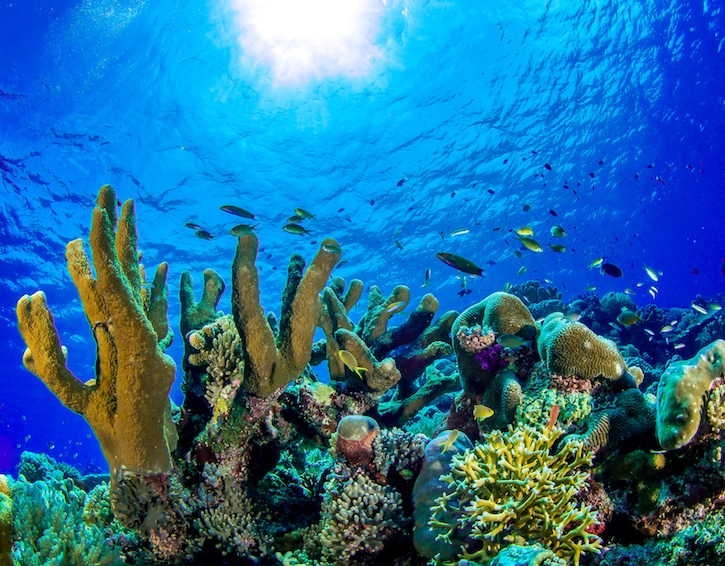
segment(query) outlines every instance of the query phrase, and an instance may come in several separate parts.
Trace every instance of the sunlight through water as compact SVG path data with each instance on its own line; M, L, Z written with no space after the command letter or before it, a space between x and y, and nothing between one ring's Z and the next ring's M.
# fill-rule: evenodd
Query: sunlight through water
M238 41L247 64L269 67L274 84L298 85L330 77L342 76L357 78L367 74L375 61L380 59L382 51L376 42L385 5L382 0L350 0L343 2L331 0L231 0L238 28Z

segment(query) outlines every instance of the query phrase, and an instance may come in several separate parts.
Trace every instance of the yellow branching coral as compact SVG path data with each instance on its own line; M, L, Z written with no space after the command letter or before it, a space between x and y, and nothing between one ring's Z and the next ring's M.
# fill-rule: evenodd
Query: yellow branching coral
M171 466L170 451L175 448L176 430L172 421L168 396L175 374L175 363L163 350L172 340L167 318L166 281L168 267L164 262L159 266L149 289L139 260L134 202L128 199L124 204L117 219L117 195L111 186L105 185L100 190L89 236L92 254L89 258L80 239L70 242L65 249L69 272L78 290L97 345L96 377L83 383L66 366L66 349L62 345L44 295L41 291L21 297L17 305L18 327L28 346L23 358L24 366L41 379L65 406L82 415L93 429L114 476L122 466L137 473L167 472Z
M489 560L510 544L540 542L561 557L571 558L577 566L583 552L598 552L601 547L599 537L589 531L598 524L596 512L584 504L577 505L574 497L586 484L588 473L581 469L591 465L592 455L581 442L566 443L556 452L551 451L562 430L522 425L504 432L494 431L484 436L483 442L453 458L451 472L441 478L449 484L449 489L435 501L430 526L441 531L437 538L447 541L456 530L470 532L471 544L462 548L461 559L482 562ZM450 563L436 560L438 565Z
M13 523L12 496L11 490L7 479L4 475L0 475L0 566L9 566L12 564L11 557L11 552L13 541Z

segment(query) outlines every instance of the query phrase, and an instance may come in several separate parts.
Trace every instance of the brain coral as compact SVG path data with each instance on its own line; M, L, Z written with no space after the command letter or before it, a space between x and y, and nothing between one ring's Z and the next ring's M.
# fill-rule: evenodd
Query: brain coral
M613 380L628 377L634 385L634 380L627 370L626 362L613 342L597 335L582 323L568 321L561 312L556 312L546 317L542 324L542 329L538 344L539 354L551 373L563 376L575 375L587 379L593 379L600 376Z

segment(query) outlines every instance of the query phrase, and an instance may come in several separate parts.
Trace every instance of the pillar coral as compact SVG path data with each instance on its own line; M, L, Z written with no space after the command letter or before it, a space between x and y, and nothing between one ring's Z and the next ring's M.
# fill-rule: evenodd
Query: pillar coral
M308 269L304 271L304 260L296 253L290 260L287 283L283 293L279 330L276 337L268 322L260 302L259 276L256 267L258 240L255 234L249 234L239 238L232 270L233 283L232 308L235 324L242 340L244 353L244 387L250 394L260 397L267 397L299 376L310 360L312 344L319 313L322 308L319 296L340 256L340 248L336 241L329 238L322 241L319 249Z
M69 272L77 288L97 345L96 377L83 383L66 366L66 348L62 346L43 292L23 296L17 303L17 312L19 329L28 346L23 358L24 366L42 380L64 405L83 416L95 432L114 478L121 466L136 473L163 473L171 468L170 452L175 444L175 428L170 419L169 392L175 376L175 363L162 350L172 339L166 316L166 281L168 266L164 262L159 266L150 289L146 285L143 268L139 263L134 202L130 199L124 203L118 220L116 192L109 184L100 189L92 219L90 243L96 278L92 275L91 262L80 239L70 242L65 249Z
M13 518L12 491L5 475L0 475L0 566L12 566L12 561L11 554L13 543Z

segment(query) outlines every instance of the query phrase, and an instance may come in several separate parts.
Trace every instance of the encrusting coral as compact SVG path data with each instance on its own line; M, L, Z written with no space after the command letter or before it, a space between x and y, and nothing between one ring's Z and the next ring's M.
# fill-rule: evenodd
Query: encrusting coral
M311 358L311 351L318 313L321 308L319 294L323 289L333 268L340 257L340 246L331 238L322 241L319 250L308 269L304 272L304 259L295 253L290 260L287 283L283 295L279 331L276 337L269 324L260 303L259 276L255 264L258 247L258 238L253 233L239 238L232 270L233 283L232 310L235 323L244 347L244 389L254 396L267 397L301 375Z
M10 554L12 546L13 534L13 514L12 493L6 476L0 474L0 566L12 566Z
M577 503L575 496L587 485L588 473L581 469L592 464L592 453L580 442L567 443L555 450L554 446L562 430L524 425L504 432L494 431L484 436L483 442L464 452L453 457L450 473L442 477L450 486L436 501L430 521L431 527L439 531L439 538L445 543L461 528L470 529L471 543L462 545L460 556L464 560L482 562L490 560L509 544L524 542L539 542L561 557L571 558L577 566L583 553L600 551L601 543L599 537L590 531L598 525L597 514L588 506ZM438 564L453 564L458 562L434 560Z
M97 344L96 378L82 382L66 366L66 349L62 346L43 292L23 296L17 303L18 326L28 346L23 359L26 368L40 378L62 403L85 418L95 432L113 475L123 466L138 473L165 472L171 468L170 452L175 446L175 428L170 419L169 392L175 376L175 363L162 350L172 339L166 317L166 288L167 266L164 262L159 266L150 289L146 285L143 268L139 263L134 202L126 200L117 221L117 196L112 186L105 185L100 189L90 232L90 243L96 278L92 275L91 263L80 239L70 242L66 249L68 268L79 293Z
M691 442L699 430L708 393L718 379L723 377L725 370L725 340L719 339L700 350L694 358L674 362L670 364L661 377L658 390L656 430L658 439L663 449L668 450L679 448Z

